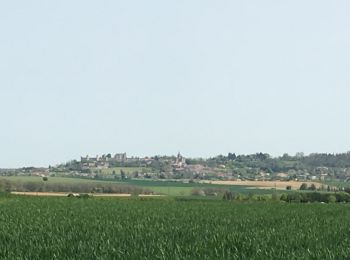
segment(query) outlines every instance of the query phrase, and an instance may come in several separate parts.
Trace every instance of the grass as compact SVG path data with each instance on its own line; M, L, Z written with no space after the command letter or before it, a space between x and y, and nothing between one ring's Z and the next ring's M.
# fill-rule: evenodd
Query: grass
M48 177L48 182L53 183L89 183L94 182L99 183L104 182L104 183L108 182L109 183L110 181L99 180L89 179L79 178L59 177ZM28 182L43 182L43 181L42 177L36 176L0 176L0 180L3 179L12 181L17 182L23 182L21 183Z
M142 187L160 194L168 195L173 196L190 196L193 189L208 189L229 190L236 193L241 193L246 194L250 193L261 194L269 194L273 191L271 190L258 189L254 187L234 185L221 185L215 184L193 183L185 183L177 181L159 180L129 179L123 181L115 180L99 180L82 178L78 178L60 177L57 176L53 177L49 177L47 183L77 184L82 183L98 184L105 183L115 183L123 185L128 185ZM42 177L34 176L0 176L0 180L4 179L19 183L38 182L43 183Z
M339 181L333 180L335 181L323 181L322 183L326 186L328 185L332 187L345 188L350 188L350 182L343 181Z
M63 198L33 198L13 196L1 199L0 223L1 259L347 259L350 254L349 241L350 224L345 220L350 218L350 206L345 204L299 204L277 203L231 203L219 201L199 200L151 199L127 199L95 198L89 199Z
M148 189L160 194L172 196L187 196L191 195L191 191L194 189L191 187L185 187L167 186L141 186L143 187L147 187Z
M253 187L249 186L233 185L206 184L207 183L184 183L179 181L157 180L126 180L131 185L141 186L164 194L176 195L180 196L181 195L189 195L193 189L217 189L228 190L237 193L241 193L246 194L250 193L261 194L271 194L273 190L260 189Z
M113 168L97 169L92 169L92 171L97 170L101 170L101 174L106 175L112 175L114 170L116 175L120 175L122 169L123 172L124 171L127 176L133 176L131 175L135 172L137 172L141 173L142 171L149 172L150 170L149 168L143 167L111 167Z

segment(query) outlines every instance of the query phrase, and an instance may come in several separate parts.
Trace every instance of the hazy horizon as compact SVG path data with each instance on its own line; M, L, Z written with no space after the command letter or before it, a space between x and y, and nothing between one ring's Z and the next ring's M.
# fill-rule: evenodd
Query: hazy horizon
M191 1L63 1L18 1L0 2L0 88L1 92L0 113L2 121L0 133L0 168L53 165L86 155L125 152L131 156L174 155L179 151L187 157L208 157L231 152L242 154L265 152L275 156L298 153L339 153L349 151L350 127L347 117L350 106L350 17L348 13L350 2L346 1L221 1L217 2L201 0Z
M54 163L46 165L25 165L14 167L0 167L0 169L10 169L30 167L44 167L55 166L66 163L73 160L80 161L81 157L81 156L96 157L96 156L100 157L104 155L108 155L108 153L103 153L99 154L85 154L75 158L71 158L67 160L63 161L58 161ZM147 157L164 156L172 156L176 157L177 153L175 154L164 154L142 155L142 156L135 154L127 154L127 158L143 158ZM180 153L183 156L187 159L187 158L192 159L207 159L215 157L221 155L227 156L229 154L217 154L210 156L205 157L197 156L184 156L184 154ZM298 156L297 153L302 153L304 157L305 156L308 156L312 154L312 153L297 152L296 154L290 154L286 153L277 155L269 154L272 158L276 158L281 157L285 154L287 154L290 156ZM237 155L235 156L244 155L250 155L260 153L266 154L267 153L260 151L262 152L258 152L246 154L234 153ZM349 153L350 151L345 151L347 152L333 153L326 153L329 154L342 154ZM117 153L110 153L112 156Z

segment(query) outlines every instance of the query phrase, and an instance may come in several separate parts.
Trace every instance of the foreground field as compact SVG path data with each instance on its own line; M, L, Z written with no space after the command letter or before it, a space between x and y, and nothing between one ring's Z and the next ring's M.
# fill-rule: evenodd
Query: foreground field
M102 198L83 199L56 197L39 197L11 196L0 198L0 239L1 243L0 258L5 259L301 259L345 259L350 255L349 236L350 224L345 220L350 218L350 207L346 204L299 204L277 203L232 203L217 201L188 201L162 198L158 199Z

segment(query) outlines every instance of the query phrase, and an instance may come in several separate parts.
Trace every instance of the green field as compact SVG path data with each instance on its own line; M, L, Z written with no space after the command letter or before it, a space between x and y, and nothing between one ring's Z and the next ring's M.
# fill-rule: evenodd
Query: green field
M69 198L21 197L0 197L0 259L347 259L350 254L350 225L347 220L350 216L350 207L346 204L299 204L277 203L233 203L220 201L198 200L183 201L175 199L131 199L95 198L85 199Z
M102 174L107 175L112 175L114 171L116 175L120 175L122 169L123 172L124 171L127 176L133 176L131 175L135 172L137 172L141 173L142 171L146 172L150 172L150 169L145 167L110 167L112 168L96 169L92 169L92 171L100 170Z
M110 182L108 181L100 180L88 179L80 178L60 177L49 177L47 182L60 183L88 183L95 182L99 183L104 182ZM4 179L16 182L43 182L43 178L38 176L0 176L0 180Z
M345 188L350 188L350 182L344 181L339 181L333 180L335 181L326 181L322 182L325 184L323 185L328 185L332 187Z
M186 196L191 195L193 189L215 189L219 191L229 190L233 192L246 194L249 193L262 194L266 194L271 193L271 190L255 189L253 187L243 186L235 186L207 184L191 183L185 183L178 181L145 180L129 179L123 181L117 180L101 180L78 178L59 177L49 177L46 183L49 184L80 184L78 183L87 184L108 184L129 185L147 189L159 194L174 196ZM30 182L43 183L42 177L32 176L0 176L0 180L9 180L16 183L28 183Z
M149 180L128 180L127 182L131 185L135 185L143 187L163 194L170 195L181 196L186 195L190 195L193 189L211 189L216 190L220 193L226 190L233 191L231 192L246 194L250 193L259 194L271 194L272 190L259 189L255 187L248 186L232 185L204 184L206 183L185 183L178 181L171 181Z

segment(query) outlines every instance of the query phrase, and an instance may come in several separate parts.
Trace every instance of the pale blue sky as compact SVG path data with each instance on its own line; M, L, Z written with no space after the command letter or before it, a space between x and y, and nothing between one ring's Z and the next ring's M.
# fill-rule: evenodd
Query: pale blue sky
M105 153L126 152L130 155L176 154L179 150L186 156L212 156L229 152L244 153L267 152L273 155L300 152L344 152L350 150L350 126L348 113L350 109L350 1L301 0L279 1L214 1L210 0L140 1L14 1L0 2L0 114L1 118L0 139L0 167L41 166L63 162L87 154L93 155Z

